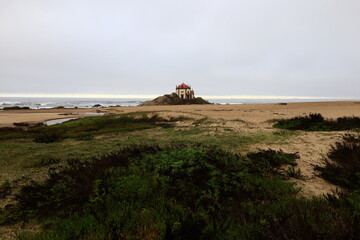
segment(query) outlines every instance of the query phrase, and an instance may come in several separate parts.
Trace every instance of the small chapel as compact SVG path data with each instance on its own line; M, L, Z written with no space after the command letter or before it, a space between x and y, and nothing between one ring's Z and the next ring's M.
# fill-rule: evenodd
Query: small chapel
M184 83L180 84L181 85L176 86L176 94L182 99L194 99L195 97L194 91L192 90L191 86L188 85Z

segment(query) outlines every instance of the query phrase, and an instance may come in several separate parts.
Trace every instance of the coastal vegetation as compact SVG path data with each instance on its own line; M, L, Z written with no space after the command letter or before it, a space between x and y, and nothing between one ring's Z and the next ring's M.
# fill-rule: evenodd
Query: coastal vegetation
M317 131L343 131L347 130L360 129L360 117L340 117L335 120L329 119L325 119L321 114L317 113L311 113L307 116L300 116L288 119L278 119L274 121L276 122L273 126L277 128L292 130Z
M82 140L86 140L92 138L97 135L106 134L117 132L126 132L147 129L156 127L156 125L163 126L170 126L164 123L167 122L174 122L182 119L174 119L166 120L159 117L155 114L149 114L143 113L139 116L133 114L127 115L113 115L103 116L84 118L66 122L62 124L58 124L50 126L39 126L26 129L27 128L5 128L1 129L1 133L0 140L23 138L33 138L34 141L40 143L49 143L59 141L66 138L73 138Z
M300 193L301 189L289 178L302 181L306 178L296 164L299 157L298 152L287 152L271 145L285 146L290 139L300 133L285 130L242 132L221 123L215 127L216 121L199 115L193 118L187 116L165 117L156 112L138 112L133 114L113 115L74 120L59 125L28 128L1 129L0 146L2 169L0 173L0 197L8 203L0 208L0 226L21 226L15 233L17 239L356 239L360 238L360 218L359 171L358 167L360 156L360 136L353 134L344 136L343 141L334 144L326 158L325 165L316 167L322 177L344 189L321 197L304 198ZM271 148L257 149L252 146L262 144ZM236 120L234 124L245 124Z
M323 167L318 166L317 169L321 172L321 176L329 181L346 189L351 191L355 190L360 190L360 134L345 134L341 142L336 142L331 148L325 159L325 166Z
M16 195L16 204L6 210L3 214L3 222L39 220L42 224L44 229L38 233L22 232L18 234L18 239L244 239L314 239L318 236L328 239L337 239L349 236L358 237L355 226L351 224L354 218L350 213L350 206L337 207L332 203L324 199L300 199L295 197L299 190L291 183L284 182L277 170L283 164L295 164L296 155L272 150L263 150L243 156L218 149L201 146L177 146L164 147L156 146L134 146L84 162L75 161L55 171L50 171L48 180L41 182L34 182L21 188L20 192Z

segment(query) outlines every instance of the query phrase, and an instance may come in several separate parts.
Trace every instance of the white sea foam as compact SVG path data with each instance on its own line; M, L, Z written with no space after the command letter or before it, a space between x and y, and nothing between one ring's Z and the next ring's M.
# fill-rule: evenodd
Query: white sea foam
M7 107L15 106L24 107L29 107L32 109L47 109L62 106L66 108L76 108L74 107L83 108L91 108L96 105L100 105L101 107L118 106L136 106L140 104L140 103L150 99L130 99L126 98L122 99L88 99L66 98L51 98L53 99L45 98L12 98L0 97L0 109Z
M15 105L22 104L20 102L16 102L6 101L4 102L0 102L0 105L4 106Z

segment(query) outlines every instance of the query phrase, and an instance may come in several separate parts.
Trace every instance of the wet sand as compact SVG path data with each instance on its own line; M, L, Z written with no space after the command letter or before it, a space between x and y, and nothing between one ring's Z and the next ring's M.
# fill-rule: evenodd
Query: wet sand
M68 118L76 117L75 118L94 116L97 116L99 109L40 109L38 110L0 110L0 127L16 127L12 124L15 123L24 122L32 124L44 122L48 120Z

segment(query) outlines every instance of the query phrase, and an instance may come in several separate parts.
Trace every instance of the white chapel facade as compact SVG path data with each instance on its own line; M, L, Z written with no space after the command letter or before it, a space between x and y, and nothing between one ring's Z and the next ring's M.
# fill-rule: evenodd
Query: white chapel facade
M181 85L176 86L176 94L182 99L194 99L195 97L194 91L192 90L191 86L188 85L184 83L180 84Z

